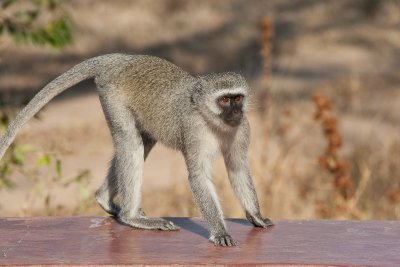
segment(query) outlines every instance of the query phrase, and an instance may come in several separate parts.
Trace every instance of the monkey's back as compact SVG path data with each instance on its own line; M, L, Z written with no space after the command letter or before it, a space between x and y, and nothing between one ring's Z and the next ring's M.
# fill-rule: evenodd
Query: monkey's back
M112 88L116 91L124 105L130 108L136 118L135 122L138 128L146 132L165 145L178 149L181 145L183 123L184 124L188 123L188 119L184 115L192 113L191 97L192 91L196 82L196 78L170 62L156 57L141 55L133 55L113 54L99 57L101 64L106 66L105 71L99 73L96 77L96 83L101 86L101 84L112 84Z

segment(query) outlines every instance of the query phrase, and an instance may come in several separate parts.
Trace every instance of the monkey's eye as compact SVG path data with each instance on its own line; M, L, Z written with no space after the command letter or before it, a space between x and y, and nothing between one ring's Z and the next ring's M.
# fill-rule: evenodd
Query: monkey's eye
M235 96L234 100L237 104L238 103L242 102L243 98L244 97L240 95L236 95L238 96Z
M230 104L230 98L226 96L224 96L220 98L219 101L220 105L225 106L229 106Z

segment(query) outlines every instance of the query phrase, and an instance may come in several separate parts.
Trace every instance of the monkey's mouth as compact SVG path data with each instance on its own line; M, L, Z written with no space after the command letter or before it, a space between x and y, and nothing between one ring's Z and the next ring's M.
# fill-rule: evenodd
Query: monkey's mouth
M225 119L224 122L228 125L232 127L237 127L241 124L242 120L242 116L240 117L233 118L227 119Z
M238 127L242 122L243 117L243 113L241 110L237 109L229 109L231 110L226 110L219 115L223 122L229 126L234 127Z

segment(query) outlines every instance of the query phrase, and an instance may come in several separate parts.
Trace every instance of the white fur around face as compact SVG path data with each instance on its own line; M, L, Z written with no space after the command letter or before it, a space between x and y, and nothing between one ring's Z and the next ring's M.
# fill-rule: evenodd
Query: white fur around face
M218 115L222 113L222 109L219 107L218 103L218 99L223 96L229 94L235 95L236 94L240 94L244 96L243 103L243 109L246 110L247 106L248 93L246 88L240 87L236 87L238 88L233 88L225 89L218 91L210 96L207 102L208 107L213 113Z
M218 98L224 95L231 94L235 95L236 94L241 94L245 96L247 96L247 90L245 88L241 87L236 87L238 88L232 88L220 90L214 94L213 95L217 98Z

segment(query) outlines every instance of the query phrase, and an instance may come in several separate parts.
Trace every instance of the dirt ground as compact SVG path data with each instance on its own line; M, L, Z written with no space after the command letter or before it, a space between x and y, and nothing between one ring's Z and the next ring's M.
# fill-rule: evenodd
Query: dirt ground
M105 53L151 54L165 58L196 75L212 72L234 70L243 73L255 91L250 115L252 130L250 157L263 209L274 218L313 218L318 217L400 219L400 213L400 78L398 71L400 64L400 1L383 1L372 14L365 1L180 1L176 0L160 1L83 1L73 0L65 5L74 22L74 44L60 51L26 45L17 45L8 37L0 38L0 97L4 112L13 113L49 81L83 59ZM0 187L0 216L87 214L103 214L94 202L92 195L104 178L112 155L112 141L92 81L86 81L67 91L55 99L40 112L38 117L27 124L18 136L13 151L23 155L23 164L11 163L6 177L14 186ZM190 191L183 159L179 153L157 144L146 162L143 207L152 216L184 216L197 214L190 199ZM328 174L318 167L318 157L323 153L325 144L320 125L312 119L315 111L311 96L317 90L323 91L332 101L343 139L342 156L353 165L351 170L359 195L346 203L346 213L339 206ZM261 20L267 16L274 26L271 61L271 75L267 82L263 78L261 51ZM227 216L243 216L237 202L231 202L232 193L221 180L227 180L221 159L216 164L216 182ZM268 111L260 117L257 111L263 100L256 97L265 87L268 82ZM170 200L171 196L179 197L179 200Z

